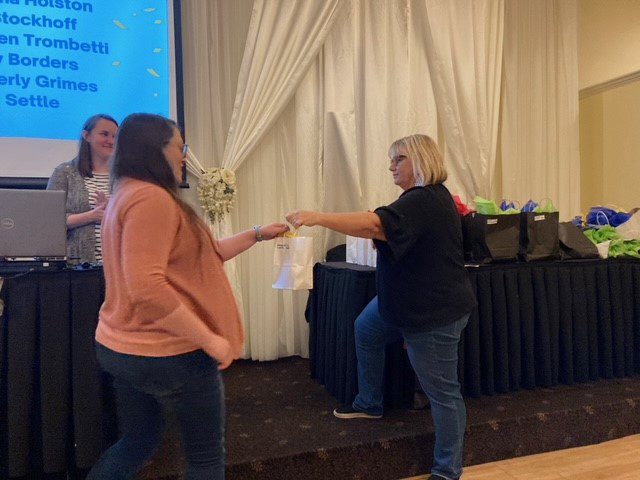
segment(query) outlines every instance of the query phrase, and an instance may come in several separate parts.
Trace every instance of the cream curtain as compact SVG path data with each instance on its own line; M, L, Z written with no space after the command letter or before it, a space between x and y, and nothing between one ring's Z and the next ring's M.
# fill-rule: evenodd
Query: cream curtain
M425 132L437 136L437 122L427 63L419 44L423 33L411 7L414 2L377 0L347 2L319 54L296 93L274 125L238 171L240 202L248 207L240 212L240 222L246 222L251 212L265 218L280 218L293 208L336 210L371 209L394 200L401 191L392 183L388 169L387 150L393 139L416 132ZM272 246L265 244L249 251L238 260L247 318L259 320L248 322L252 358L269 359L292 354L308 355L308 337L304 313L308 292L268 291L271 280ZM299 233L313 236L317 260L322 260L327 248L345 241L344 237L319 228L302 228ZM274 189L250 187L265 184L273 185ZM269 317L262 312L275 313Z
M324 149L323 175L324 181L322 209L328 211L370 210L396 199L401 191L393 184L389 170L388 148L395 139L415 133L425 133L437 138L437 123L436 110L426 58L423 54L424 25L420 20L421 11L415 9L416 1L355 0L350 2L327 39L323 51L323 74L325 98L323 139ZM346 240L344 236L325 231L325 249Z
M192 1L183 4L182 29L183 40L185 124L190 151L187 161L188 178L192 188L181 192L183 198L199 208L196 186L204 168L221 166L226 139L233 111L233 102L237 88L237 80L241 65L254 2L250 0L207 2ZM239 307L242 312L242 298L236 275L235 262L228 262L226 268L236 295ZM218 237L220 232L218 225L212 225L206 215L201 216Z
M561 219L569 219L580 212L580 178L578 105L577 26L577 0L541 0L533 2L526 0L507 0L505 12L504 69L503 76L503 110L501 124L502 176L503 197L525 202L531 198L537 201L552 199L560 212Z
M555 50L548 45L550 30L523 28L531 9L541 16L546 9L515 0L456 2L429 0L342 0L332 13L333 25L326 21L324 42L309 40L309 32L318 32L322 22L318 16L315 29L307 25L306 44L286 26L267 22L266 8L292 13L288 7L317 8L327 16L328 2L269 0L245 8L243 18L233 18L230 9L235 0L218 0L211 2L183 2L195 37L208 39L208 43L185 41L185 49L203 73L186 83L188 139L205 166L232 166L238 177L238 203L231 218L234 231L280 219L293 208L335 210L371 209L394 200L400 192L389 179L387 149L392 140L418 131L436 137L443 146L450 174L449 187L469 199L478 194L497 199L507 196L524 200L548 187L548 178L555 176L558 187L567 191L546 194L553 199L574 198L573 179L563 174L565 157L551 154L571 150L578 137L570 125L560 128L557 119L571 117L571 101L560 101L577 93L577 74L570 65L577 56L575 40L576 18L570 15L575 1L546 3L548 25L557 24ZM268 242L255 247L238 257L236 290L241 294L247 335L246 357L267 360L289 355L308 355L308 330L303 316L308 293L271 290L273 245ZM539 142L543 138L555 138L556 143L545 141L547 168L543 179L522 155L519 142ZM314 236L317 261L322 259L328 247L344 242L344 237L316 228L301 230L301 234ZM256 23L272 27L298 45L317 48L311 57L296 49L283 52L283 36L255 27ZM524 83L527 75L545 69L547 94ZM230 39L216 39L212 32L229 21L238 24L229 30ZM269 68L288 68L295 63L297 79ZM238 73L255 53L254 73ZM244 28L242 54L226 45L232 40L236 46ZM221 127L227 136L223 142L207 129ZM539 109L540 124L530 121L532 106ZM192 10L207 9L208 20ZM287 60L277 64L278 55L286 53ZM267 77L284 79L273 85ZM189 125L203 119L205 127ZM231 109L229 89L236 100ZM529 72L525 68L529 62L536 63ZM498 108L502 90L502 117ZM219 40L218 53L210 52ZM234 73L239 82L232 89ZM215 61L204 57L220 54ZM541 27L540 19L529 21ZM256 89L246 86L255 80ZM222 115L215 109L221 103ZM295 17L296 25L305 20Z
M253 6L253 0L202 1L197 0L183 1L182 22L184 81L185 129L190 146L205 167L220 167L232 114L238 79Z
M308 1L284 0L255 0L239 78L233 113L223 156L222 167L235 171L254 147L261 139L293 95L310 64L315 58L339 11L340 0Z
M220 166L227 133L230 124L238 77L250 22L253 0L227 0L210 2L190 1L183 3L182 18L183 26L182 30L183 46L185 122L186 140L191 146L187 163L188 178L191 188L181 191L182 197L200 210L195 188L204 168ZM203 216L212 229L207 217Z
M471 201L476 194L490 199L494 191L496 151L497 147L503 43L504 2L500 0L476 0L472 2L460 2L445 0L425 0L423 18L426 25L424 47L433 81L438 112L442 127L443 151L448 165L449 177L447 184L451 192L459 194L465 201Z
M340 4L340 0L312 1L282 0L255 0L238 80L235 101L221 166L235 172L265 134L293 95L308 67L315 57L332 25ZM226 270L235 291L239 306L243 308L242 288L237 273L235 260L226 262ZM219 237L228 237L233 231L230 217L226 217L220 223L217 233Z
M225 69L232 66L235 56L224 49L230 42L218 36L219 44L209 38L209 28L200 28L205 18L215 27L224 27L232 12L228 2L217 2L213 5L194 2L184 6L189 12L187 17L195 22L188 27L194 32L184 38L192 52L211 52L211 62L216 68L198 67L198 58L192 58L198 74L200 96L192 95L185 105L201 112L200 102L211 105L211 120L202 123L216 131L216 136L208 145L201 140L208 134L197 127L194 134L205 145L205 149L213 153L212 161L203 163L207 166L219 166L235 171L266 133L292 96L323 43L340 6L340 0L317 2L303 2L292 0L256 0L253 5L235 93L235 98L225 141L221 142L220 133L224 129L227 118L224 114L232 83L224 74ZM243 288L237 273L236 260L231 260L225 266L240 307L245 313L245 329L249 335L245 353L250 356L255 337L251 335L251 318L244 307ZM214 228L216 236L223 237L257 222L263 223L283 218L255 218L251 223L238 225L238 217L243 199L239 196L235 222L229 216ZM189 170L197 180L203 166L194 155L187 160ZM277 358L277 355L257 355L259 359ZM220 163L216 161L222 143L224 147ZM266 313L262 309L256 313L261 319ZM203 120L207 115L193 115L198 120ZM259 182L261 188L269 188L268 184ZM214 87L207 93L207 85Z

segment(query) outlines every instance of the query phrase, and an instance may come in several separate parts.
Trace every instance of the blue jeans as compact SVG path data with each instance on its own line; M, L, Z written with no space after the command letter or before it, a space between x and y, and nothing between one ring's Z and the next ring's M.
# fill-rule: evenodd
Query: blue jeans
M87 479L133 479L159 445L164 429L163 409L174 409L181 428L182 442L187 462L186 480L224 480L225 468L224 429L224 389L216 361L200 350L184 354L166 357L147 357L121 354L96 343L97 358L103 369L114 377L120 432L121 438L104 453L88 474Z
M409 359L424 391L429 398L435 430L434 463L432 473L440 475L447 479L456 480L461 476L464 433L466 424L466 409L460 390L457 373L458 359L458 346L461 334L468 321L469 313L451 324L440 327L430 327L420 330L398 328L385 323L378 309L378 298L374 297L355 321L355 337L358 366L358 382L359 392L353 403L353 409L379 415L383 413L383 376L385 361L385 345L402 338L406 342Z

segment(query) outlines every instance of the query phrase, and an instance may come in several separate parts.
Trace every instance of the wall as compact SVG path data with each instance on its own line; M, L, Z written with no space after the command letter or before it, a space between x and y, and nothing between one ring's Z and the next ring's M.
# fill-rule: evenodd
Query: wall
M612 204L628 210L636 206L640 206L640 190L638 183L640 176L640 80L580 100L580 143L581 165L581 208L583 212L591 206L598 204Z
M640 70L640 0L579 0L579 29L578 34L579 86L581 90Z
M604 92L603 99L603 200L627 209L640 205L640 189L638 185L640 178L640 80L636 82Z
M579 107L580 111L580 133L581 183L581 212L586 212L589 207L600 203L603 198L603 100L603 93L589 97L580 101Z
M579 83L581 91L580 104L581 209L584 213L589 207L599 204L612 204L627 209L640 205L639 189L636 183L640 177L640 41L640 0L579 0ZM611 81L622 76L628 76L627 81L616 83Z

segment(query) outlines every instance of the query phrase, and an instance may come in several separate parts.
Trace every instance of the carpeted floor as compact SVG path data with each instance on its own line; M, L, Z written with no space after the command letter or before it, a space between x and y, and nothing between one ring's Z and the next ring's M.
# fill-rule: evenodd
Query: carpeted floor
M338 420L331 413L337 402L316 382L310 378L308 360L291 357L271 362L239 361L224 373L228 413L227 438L227 479L235 480L387 479L391 480L426 473L431 463L433 443L433 430L429 410L396 410L387 412L382 420ZM464 464L469 465L564 448L589 444L640 432L640 378L624 378L570 386L563 386L467 400L468 420ZM140 477L146 479L177 478L184 465L174 424L161 450Z

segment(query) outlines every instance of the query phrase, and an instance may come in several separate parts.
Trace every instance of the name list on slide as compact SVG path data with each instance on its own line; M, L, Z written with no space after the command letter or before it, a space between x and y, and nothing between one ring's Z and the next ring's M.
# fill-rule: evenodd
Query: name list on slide
M23 107L35 107L45 109L59 109L63 103L58 92L85 92L89 94L98 94L101 87L99 79L90 77L91 69L87 67L99 57L109 56L109 42L101 38L78 37L79 30L85 30L94 20L94 2L71 0L0 0L0 32L7 29L2 26L12 26L12 34L0 33L0 82L3 106L19 109ZM17 12L13 6L23 7Z

